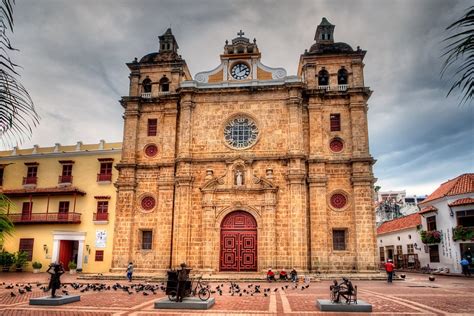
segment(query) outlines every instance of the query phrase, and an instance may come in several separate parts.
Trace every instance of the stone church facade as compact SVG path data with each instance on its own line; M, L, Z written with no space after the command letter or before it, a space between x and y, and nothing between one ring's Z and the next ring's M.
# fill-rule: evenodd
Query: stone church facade
M127 64L130 70L130 93L120 101L124 109L124 136L121 162L116 166L119 170L112 271L122 271L129 261L133 261L138 272L160 272L185 262L196 271L213 273L263 271L267 269L295 268L305 272L368 272L377 270L372 165L374 161L369 152L367 120L367 101L372 92L364 84L363 59L366 52L358 48L354 51L348 44L334 42L334 26L324 19L316 30L315 43L300 56L297 76L288 76L283 68L272 68L262 64L260 51L255 40L249 40L242 31L230 42L226 41L219 66L210 71L198 73L193 79L184 60L178 53L178 43L169 28L161 37L159 51Z

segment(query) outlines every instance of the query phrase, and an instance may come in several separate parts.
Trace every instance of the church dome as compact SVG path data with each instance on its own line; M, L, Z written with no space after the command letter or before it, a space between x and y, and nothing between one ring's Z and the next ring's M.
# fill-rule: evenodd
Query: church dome
M338 43L316 43L312 45L309 51L311 53L318 54L345 53L349 53L354 51L350 45L346 43L340 42L336 42Z
M140 59L140 63L150 63L154 62L159 54L158 52L152 52L154 53L150 53L144 56Z

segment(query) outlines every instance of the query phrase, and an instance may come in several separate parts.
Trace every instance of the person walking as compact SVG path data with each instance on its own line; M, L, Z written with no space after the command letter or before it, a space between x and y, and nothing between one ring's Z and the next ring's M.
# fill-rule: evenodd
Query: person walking
M469 276L470 277L471 275L469 267L469 262L464 256L460 262L462 268L462 272L465 276Z
M387 275L387 281L388 283L392 283L394 270L394 266L392 260L393 259L388 259L386 264L385 262L385 268Z
M127 268L127 277L130 283L132 281L133 269L134 269L133 264L132 262L129 262L129 264Z

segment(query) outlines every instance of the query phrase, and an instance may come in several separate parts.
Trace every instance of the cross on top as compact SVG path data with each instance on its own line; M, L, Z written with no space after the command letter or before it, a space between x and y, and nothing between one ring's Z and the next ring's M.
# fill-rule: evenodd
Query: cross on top
M236 34L240 36L238 37L242 37L245 33L241 30L239 30L241 31Z

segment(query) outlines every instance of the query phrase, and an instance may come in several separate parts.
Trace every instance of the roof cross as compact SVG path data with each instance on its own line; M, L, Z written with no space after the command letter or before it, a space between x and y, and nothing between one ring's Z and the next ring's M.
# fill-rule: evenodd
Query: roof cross
M236 34L240 36L238 37L243 37L243 36L245 33L241 30L239 30L241 31Z

